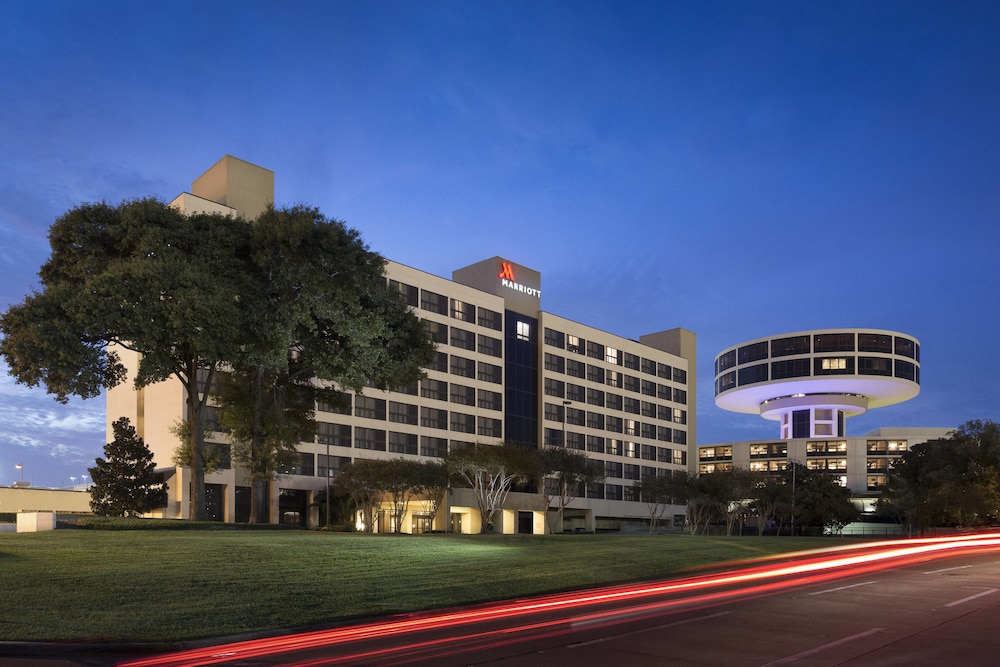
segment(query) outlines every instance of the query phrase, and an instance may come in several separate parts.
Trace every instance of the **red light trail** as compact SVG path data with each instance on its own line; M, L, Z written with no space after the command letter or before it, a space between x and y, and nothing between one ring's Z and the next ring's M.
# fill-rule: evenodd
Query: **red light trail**
M375 660L382 664L463 652L571 632L575 627L608 625L683 609L700 608L731 599L752 597L934 559L1000 549L1000 534L988 533L953 537L870 542L771 556L728 565L739 569L663 581L608 587L483 605L472 608L396 616L371 623L207 647L121 663L120 667L191 667L224 663L262 656L324 648L336 649L336 655L285 664L302 667ZM429 638L417 637L417 633L453 631ZM363 648L363 641L382 640L382 646ZM477 628L475 624L487 624L491 627Z

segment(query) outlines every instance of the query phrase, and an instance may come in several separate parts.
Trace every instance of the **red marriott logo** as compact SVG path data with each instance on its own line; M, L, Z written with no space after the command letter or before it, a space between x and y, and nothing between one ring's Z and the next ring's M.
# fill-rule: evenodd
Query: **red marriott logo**
M512 265L508 262L501 262L501 269L498 277L503 287L535 297L540 299L540 290L536 288L527 286L516 282L514 276Z

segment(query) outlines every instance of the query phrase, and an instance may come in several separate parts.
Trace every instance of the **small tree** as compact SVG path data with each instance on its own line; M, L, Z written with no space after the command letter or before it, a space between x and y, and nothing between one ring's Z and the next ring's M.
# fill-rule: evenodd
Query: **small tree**
M602 464L591 459L581 452L559 447L550 447L540 451L540 465L541 485L547 514L553 498L557 500L557 509L558 527L562 528L565 508L570 504L581 486L603 482L605 475ZM546 515L546 524L550 532L556 532L550 524Z
M444 461L427 461L420 464L419 475L420 504L429 514L432 527L438 512L443 503L444 497L449 487L449 477L447 465Z
M123 417L113 423L114 440L104 446L106 459L96 458L96 466L88 469L92 479L90 507L95 514L103 516L137 516L165 506L167 501L167 486L161 473L155 472L152 453L135 431L128 418Z
M421 463L400 457L395 459L376 461L376 481L383 497L389 502L390 512L393 522L393 532L397 534L402 533L402 523L410 501L420 490L423 472Z
M357 459L345 467L341 473L334 479L334 485L338 492L349 496L357 510L360 514L364 532L374 533L377 509L381 501L382 493L378 480L378 462L366 459Z
M457 451L449 456L448 465L451 472L470 486L476 498L481 518L481 534L489 531L495 516L502 506L514 481L529 478L537 467L537 452L511 444L491 445L477 444L473 447Z
M688 476L685 471L676 470L664 475L647 475L634 485L641 501L646 502L650 515L649 535L654 534L657 524L671 504L678 502L686 502L689 485Z

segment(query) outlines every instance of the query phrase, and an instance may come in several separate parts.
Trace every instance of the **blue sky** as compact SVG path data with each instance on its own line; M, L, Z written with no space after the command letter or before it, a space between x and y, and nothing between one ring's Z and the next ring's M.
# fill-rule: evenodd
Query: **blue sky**
M542 272L543 309L631 338L679 325L698 333L698 441L703 443L777 436L776 424L715 409L712 392L713 357L727 346L761 336L824 327L873 327L906 332L922 343L922 391L916 399L848 420L851 436L882 426L955 426L974 418L1000 419L998 216L1000 206L1000 5L993 2L189 2L0 2L0 309L20 301L37 283L36 271L48 256L46 231L56 217L77 203L152 195L169 200L227 152L275 171L277 204L308 203L360 230L371 247L388 258L439 275L498 254ZM20 387L6 373L0 376L0 485L17 480L16 462L35 486L64 486L84 474L104 445L103 399L59 405L42 390Z

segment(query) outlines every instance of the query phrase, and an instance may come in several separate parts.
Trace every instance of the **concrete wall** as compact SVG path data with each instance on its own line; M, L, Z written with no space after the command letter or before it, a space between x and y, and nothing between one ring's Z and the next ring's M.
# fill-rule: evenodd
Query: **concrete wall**
M18 488L0 487L0 513L14 513L32 511L75 513L90 513L90 493L86 491L64 490L33 488Z

